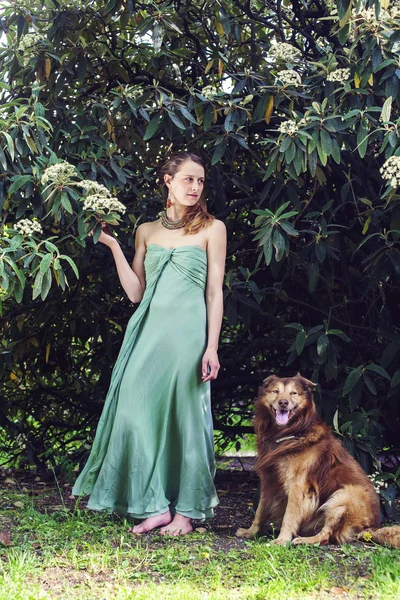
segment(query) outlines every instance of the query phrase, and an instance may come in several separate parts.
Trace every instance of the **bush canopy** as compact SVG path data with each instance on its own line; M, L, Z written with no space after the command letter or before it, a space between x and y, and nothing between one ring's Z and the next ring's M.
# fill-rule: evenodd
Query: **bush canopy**
M114 228L129 260L133 257L133 235L139 222L156 219L164 204L155 178L158 161L172 150L192 149L207 160L208 209L227 224L229 240L224 296L225 312L220 352L221 372L213 387L215 427L225 444L251 430L252 405L259 385L270 372L285 374L298 371L321 385L316 397L319 409L359 459L398 444L400 372L399 292L400 180L400 0L371 2L313 0L269 3L259 0L173 0L153 2L78 0L20 0L0 3L1 44L0 53L0 201L2 210L0 267L2 312L1 395L1 447L6 456L40 464L65 461L71 453L91 439L125 327L134 306L123 296L109 250L86 236L101 214Z

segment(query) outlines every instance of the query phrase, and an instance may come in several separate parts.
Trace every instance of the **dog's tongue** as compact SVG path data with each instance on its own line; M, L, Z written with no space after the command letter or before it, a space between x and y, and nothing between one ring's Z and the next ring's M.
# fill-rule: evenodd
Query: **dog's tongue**
M277 423L283 425L287 423L289 419L289 411L279 410L276 414L276 419Z

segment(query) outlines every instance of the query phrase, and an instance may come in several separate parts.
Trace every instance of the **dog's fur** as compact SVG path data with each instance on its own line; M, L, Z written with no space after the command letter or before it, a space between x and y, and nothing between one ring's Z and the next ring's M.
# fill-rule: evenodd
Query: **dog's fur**
M256 468L261 480L260 500L253 523L249 529L239 529L235 535L248 539L253 538L264 526L271 522L281 531L274 543L281 545L291 542L295 544L311 544L344 543L364 536L365 541L370 539L400 547L400 527L391 527L389 537L385 539L384 530L373 531L379 527L380 517L379 502L374 486L358 463L332 434L326 424L317 416L313 396L313 383L299 375L292 378L280 378L274 375L267 378L261 388L256 402L254 426L257 434L258 458ZM366 531L371 528L370 535L365 536Z

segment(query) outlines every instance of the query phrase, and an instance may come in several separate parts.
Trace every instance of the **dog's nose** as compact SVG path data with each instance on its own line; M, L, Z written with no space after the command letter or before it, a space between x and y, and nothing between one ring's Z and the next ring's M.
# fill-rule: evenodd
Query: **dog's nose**
M280 399L282 400L279 400L279 406L283 409L287 408L289 403L288 400L284 399Z

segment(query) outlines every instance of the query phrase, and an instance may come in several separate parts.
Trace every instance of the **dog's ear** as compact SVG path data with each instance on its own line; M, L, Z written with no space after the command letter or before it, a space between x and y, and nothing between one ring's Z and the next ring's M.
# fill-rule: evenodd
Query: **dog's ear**
M263 380L262 386L265 388L274 380L278 379L279 378L275 375L271 375L269 376Z
M296 377L300 379L306 386L313 388L315 388L318 384L307 379L300 374L300 372L297 372Z

